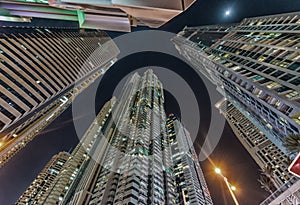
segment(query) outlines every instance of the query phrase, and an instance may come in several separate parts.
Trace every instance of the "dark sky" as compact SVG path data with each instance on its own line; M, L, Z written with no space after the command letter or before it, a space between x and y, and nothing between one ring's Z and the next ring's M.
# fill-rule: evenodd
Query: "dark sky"
M72 110L69 108L5 166L4 168L0 169L0 205L12 205L32 181L43 167L53 155L60 151L66 151L75 146L78 142L72 120ZM201 114L200 129L195 143L197 152L202 143L209 126L211 107L205 87L193 69L183 62L170 56L157 53L141 53L130 56L119 61L105 74L97 91L96 104L95 110L98 111L106 101L110 99L115 87L118 83L125 75L134 70L146 66L160 66L174 71L184 78L192 88L197 98ZM189 10L175 18L161 28L163 30L178 33L185 25L192 26L211 24L217 24L239 22L242 18L247 17L296 11L300 11L300 1L294 0L237 0L233 1L227 0L198 0ZM259 175L257 166L236 138L229 127L226 125L223 132L222 137L217 147L210 157L213 162L221 167L230 182L238 187L236 194L241 205L256 205L269 195L260 189L257 179ZM233 205L233 203L223 181L214 173L214 169L208 160L201 163L215 205ZM174 97L170 93L166 92L166 112L180 115L179 107ZM45 25L51 21L46 21L34 20L35 25ZM81 95L88 96L96 84L94 84ZM75 26L61 21L56 23L56 26ZM229 7L231 10L231 16L225 17L224 13ZM80 120L89 125L84 114ZM122 33L110 32L113 37L123 34ZM133 31L147 29L142 27L134 28ZM189 128L189 124L184 125Z

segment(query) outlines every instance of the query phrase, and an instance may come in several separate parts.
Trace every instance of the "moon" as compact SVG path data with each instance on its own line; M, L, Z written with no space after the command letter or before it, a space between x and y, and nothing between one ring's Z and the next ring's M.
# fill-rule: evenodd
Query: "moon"
M231 11L230 10L226 10L225 12L225 16L229 16L231 13Z

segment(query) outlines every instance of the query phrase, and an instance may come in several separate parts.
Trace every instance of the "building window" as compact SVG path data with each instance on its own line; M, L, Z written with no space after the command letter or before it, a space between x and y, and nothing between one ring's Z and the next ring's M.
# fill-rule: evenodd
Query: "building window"
M295 79L290 82L291 83L297 86L300 84L300 77L299 77Z
M296 76L291 74L287 74L285 75L279 79L286 81Z

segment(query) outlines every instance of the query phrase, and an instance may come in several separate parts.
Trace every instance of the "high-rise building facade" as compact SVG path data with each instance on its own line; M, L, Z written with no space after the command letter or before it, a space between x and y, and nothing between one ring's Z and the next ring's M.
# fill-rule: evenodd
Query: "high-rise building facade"
M199 43L201 38L197 39L198 31L204 27L197 28L186 28L181 32L173 40L180 52L197 66L199 71L203 73L222 89L228 100L236 102L236 107L250 113L254 124L264 130L264 133L285 153L285 149L281 146L283 140L287 135L300 132L300 97L299 90L300 78L299 74L300 70L299 36L300 32L300 17L299 13L286 14L245 19L239 24L234 25L226 30L226 35L216 40L213 44L203 50L199 48ZM194 30L193 34L189 31Z
M101 31L90 30L43 28L34 28L0 27L0 73L0 130L1 134L0 143L0 167L1 167L40 132L65 110L66 110L76 96L92 83L108 69L116 60L119 50L106 33Z
M284 164L285 159L294 157L283 145L284 139L290 134L296 134L300 132L300 54L299 50L300 28L300 12L244 19L241 23L233 25L218 26L186 27L172 40L180 53L216 86L218 91L228 100L229 107L222 110L237 137L255 160L259 166L268 165L274 170L274 184L278 188L277 195L298 183L296 177L291 177L287 170L288 164ZM206 34L212 34L210 39Z
M52 183L50 187L44 195L44 197L40 199L40 204L59 204L64 203L65 199L69 197L68 192L72 193L76 187L83 174L83 172L87 169L87 165L93 161L91 158L95 150L99 151L99 148L97 150L96 145L100 147L104 145L105 139L106 138L102 138L102 132L106 127L108 123L107 118L108 120L111 114L111 110L115 103L115 97L106 103L98 114L96 118L88 129L85 134L81 139L79 144L75 147L70 156L70 158L65 164L61 173Z
M57 96L61 93L69 88L77 82L92 74L106 64L113 60L118 55L118 49L112 42L105 32L97 31L80 31L75 29L71 30L50 29L28 28L12 28L2 27L0 30L0 61L1 65L0 98L1 109L0 116L0 132Z
M3 137L0 139L0 143L2 143L2 146L0 146L0 169L14 156L23 148L45 129L49 125L68 108L76 97L90 85L100 76L103 74L103 70L99 70L92 75L85 79L81 82L76 84L71 90L61 95L56 99L48 104L38 111L35 112L33 116L25 120L20 120L24 122L12 127L16 127L7 132L2 133ZM107 66L100 68L107 70L110 66L110 64L105 65Z
M166 126L171 148L172 157L173 163L173 170L176 187L178 195L177 204L183 205L188 204L199 205L206 204L208 205L213 204L202 170L199 163L197 155L194 149L192 141L189 133L183 126L179 120L171 113L168 117Z
M32 18L40 18L61 20L75 22L79 25L80 28L85 28L109 30L127 32L131 31L131 26L136 26L138 25L156 28L164 24L187 9L196 1L194 0L160 0L144 1L122 0L103 0L99 1L89 0L36 0L24 1L12 0L6 1L0 1L0 6L4 11L0 16L0 21L32 22Z
M271 181L277 189L284 185L290 185L296 181L296 177L293 176L288 170L289 160L288 156L281 151L274 143L266 137L262 131L261 131L244 115L230 102L223 98L216 106L225 117L228 123L232 129L234 133L244 147L262 170L266 169L268 167L272 168L273 172Z
M51 159L46 165L33 182L32 182L28 188L17 201L16 204L21 204L25 205L30 204L41 204L41 199L51 185L51 184L62 170L62 168L65 163L69 158L70 154L66 152L60 152L52 157Z
M115 97L104 105L97 117L88 129L64 166L62 171L45 194L41 204L95 204L177 204L184 199L188 204L212 204L203 175L194 151L190 146L188 152L184 150L192 144L186 130L182 133L184 129L178 122L169 122L169 129L167 123L164 108L164 97L162 84L152 70L147 70L142 77L136 73L127 81L118 102ZM177 186L175 181L176 168L185 176ZM177 137L169 135L172 124ZM176 157L183 158L182 163L186 163L186 167L182 167ZM180 143L175 146L175 140L180 139Z
M119 101L114 107L107 130L102 130L108 134L104 135L109 144L99 143L94 149L99 150L94 156L100 164L96 175L91 175L90 171L94 169L95 162L91 161L83 173L81 179L75 187L73 193L69 193L65 199L70 204L77 204L88 199L85 203L95 204L175 204L176 200L176 195L174 182L172 176L172 165L170 149L168 145L168 139L165 130L164 98L162 90L162 84L153 73L152 70L148 70L142 77L136 73L127 81Z

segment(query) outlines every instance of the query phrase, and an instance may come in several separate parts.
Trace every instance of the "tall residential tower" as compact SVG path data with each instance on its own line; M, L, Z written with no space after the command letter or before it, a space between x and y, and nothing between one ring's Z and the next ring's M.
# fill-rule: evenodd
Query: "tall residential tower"
M179 194L177 204L183 205L187 204L200 205L205 204L209 205L213 204L210 195L206 182L199 163L198 158L196 153L189 133L183 126L179 120L171 113L168 117L166 126L171 148L172 157L173 163L174 177L176 185L177 193Z
M116 58L118 51L116 47L110 42L106 44L110 39L105 32L93 31L66 30L54 29L22 28L10 28L2 27L0 30L0 53L1 75L0 87L1 92L0 123L0 132L25 116L32 112L70 87L76 82L90 75L102 66Z
M116 60L119 50L106 33L101 31L90 30L43 28L34 28L0 27L0 130L1 134L0 143L0 168L4 164L19 150L23 147L42 129L58 116L70 105L74 98L107 70Z
M186 27L172 40L180 53L216 86L218 90L227 100L218 106L229 123L237 137L260 167L269 167L272 171L269 178L280 191L288 189L296 180L287 170L289 158L293 158L294 154L290 153L283 145L285 139L288 135L300 133L300 32L300 12L244 19L240 24L193 27Z
M204 49L201 49L203 41L202 35L204 27L186 28L173 39L177 49L195 65L199 71L203 73L223 90L227 98L237 102L236 106L249 112L253 117L255 125L263 127L273 141L279 146L284 138L291 133L300 133L300 91L299 87L300 81L300 55L299 51L300 25L300 13L285 14L245 19L239 24L228 26L223 36L215 36L214 42ZM218 33L217 28L213 33Z
M43 204L87 204L91 205L106 204L183 204L184 201L192 204L211 205L212 203L205 181L189 136L178 120L169 119L167 124L164 108L164 97L162 84L152 70L147 70L142 77L136 73L128 80L123 89L120 100L113 98L105 104L95 120L88 129L64 166L62 171L54 181L42 201ZM180 159L185 166L181 166Z
M42 198L51 185L51 184L62 170L62 168L65 163L69 158L70 154L66 152L60 152L52 157L50 161L47 163L43 169L36 178L29 186L27 189L18 200L15 204L40 204L40 202Z
M249 115L244 115L231 103L225 99L224 99L215 106L219 109L221 114L223 114L232 130L238 139L241 143L258 165L262 171L268 168L268 167L273 169L272 177L271 181L275 188L279 188L284 185L289 186L294 183L297 179L292 174L288 172L289 159L287 155L282 152L274 143L265 136L263 132L258 129L248 118Z

